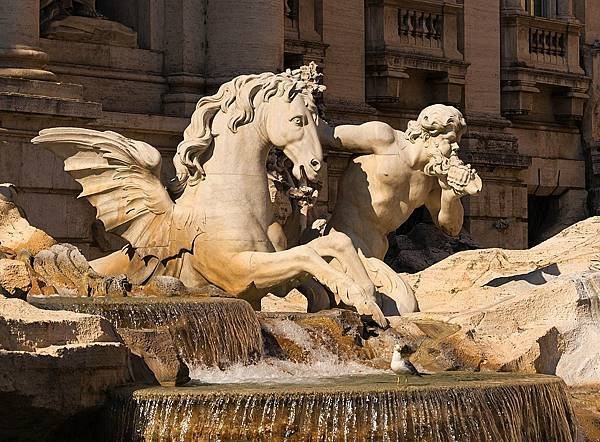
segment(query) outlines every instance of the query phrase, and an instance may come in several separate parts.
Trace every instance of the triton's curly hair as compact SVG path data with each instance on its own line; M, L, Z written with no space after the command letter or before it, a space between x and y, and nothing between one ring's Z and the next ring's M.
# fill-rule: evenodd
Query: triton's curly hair
M454 107L441 104L434 104L423 109L419 115L416 121L410 121L407 128L406 135L409 140L414 143L419 138L428 139L445 133L454 132L459 139L466 129L466 122L461 112Z

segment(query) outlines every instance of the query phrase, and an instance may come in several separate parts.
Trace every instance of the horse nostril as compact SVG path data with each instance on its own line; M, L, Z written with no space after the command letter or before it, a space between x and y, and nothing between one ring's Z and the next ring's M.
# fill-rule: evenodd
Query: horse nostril
M312 159L310 162L310 164L314 171L318 172L319 171L321 167L321 162L316 159Z

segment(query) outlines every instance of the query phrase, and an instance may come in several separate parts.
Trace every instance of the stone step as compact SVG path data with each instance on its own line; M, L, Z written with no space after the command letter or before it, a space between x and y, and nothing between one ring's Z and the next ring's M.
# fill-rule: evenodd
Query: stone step
M83 86L78 84L66 83L62 83L47 81L33 80L4 77L0 77L0 94L12 94L27 95L50 98L57 98L71 100L83 101Z

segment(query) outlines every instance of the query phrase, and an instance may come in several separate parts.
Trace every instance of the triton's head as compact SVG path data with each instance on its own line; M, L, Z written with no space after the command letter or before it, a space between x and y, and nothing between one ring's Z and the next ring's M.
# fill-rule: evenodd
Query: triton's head
M409 121L406 133L408 140L415 144L419 140L424 144L427 149L432 148L436 151L433 156L440 154L447 158L459 148L458 143L466 128L466 122L461 112L454 107L441 104L436 104L427 107L421 111L416 121Z

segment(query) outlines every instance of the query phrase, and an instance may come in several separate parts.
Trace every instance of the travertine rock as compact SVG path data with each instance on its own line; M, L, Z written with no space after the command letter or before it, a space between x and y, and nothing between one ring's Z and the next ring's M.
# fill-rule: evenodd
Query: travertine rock
M133 328L120 328L119 333L128 347L132 352L140 357L156 378L163 385L182 385L190 381L188 365L181 359L168 326L158 326L152 329L148 328L135 329Z
M134 381L129 350L123 344L111 325L102 317L62 311L43 311L19 299L0 299L0 404L0 440L45 440L48 435L78 413L103 404L108 390ZM145 377L137 381L148 381Z
M593 217L568 228L549 240L529 250L486 249L460 252L420 273L408 276L412 282L423 313L411 315L410 319L427 318L440 320L461 326L460 330L438 342L438 347L449 347L469 355L459 362L462 367L539 372L559 375L571 384L598 382L600 378L600 351L597 345L600 334L599 313L600 273L597 266L600 255L600 218Z
M132 287L125 275L103 276L94 271L85 258L76 247L69 244L57 244L36 254L33 260L33 269L46 285L54 287L59 294L74 296L104 296L119 297L126 296Z
M24 299L31 288L32 284L29 271L26 264L21 261L10 259L0 259L0 294L10 298L19 298Z
M279 297L272 294L269 294L261 300L261 311L266 312L307 312L308 304L307 300L303 294L296 289L292 289L285 297Z
M135 287L132 292L132 296L170 297L234 297L234 295L228 293L212 285L206 285L202 287L188 287L179 279L174 277L161 275L153 278L145 285Z
M31 254L35 254L42 250L51 246L55 243L54 239L41 230L30 225L23 213L19 208L15 201L17 193L16 188L11 184L6 183L0 185L0 246L10 249L17 253L26 250Z
M457 237L452 237L430 223L417 223L407 234L393 235L390 241L389 249L386 255L386 262L397 272L413 273L421 271L457 252L481 248L474 241L466 231L462 230Z
M49 435L68 422L79 414L103 404L109 390L132 382L129 369L129 351L123 344L113 342L107 343L72 344L41 349L36 352L28 352L0 350L0 440L46 440Z
M103 317L64 311L49 311L41 310L24 301L15 299L0 300L0 349L15 351L36 351L36 349L52 346L72 344L83 344L97 342L121 342L120 338L109 323Z

